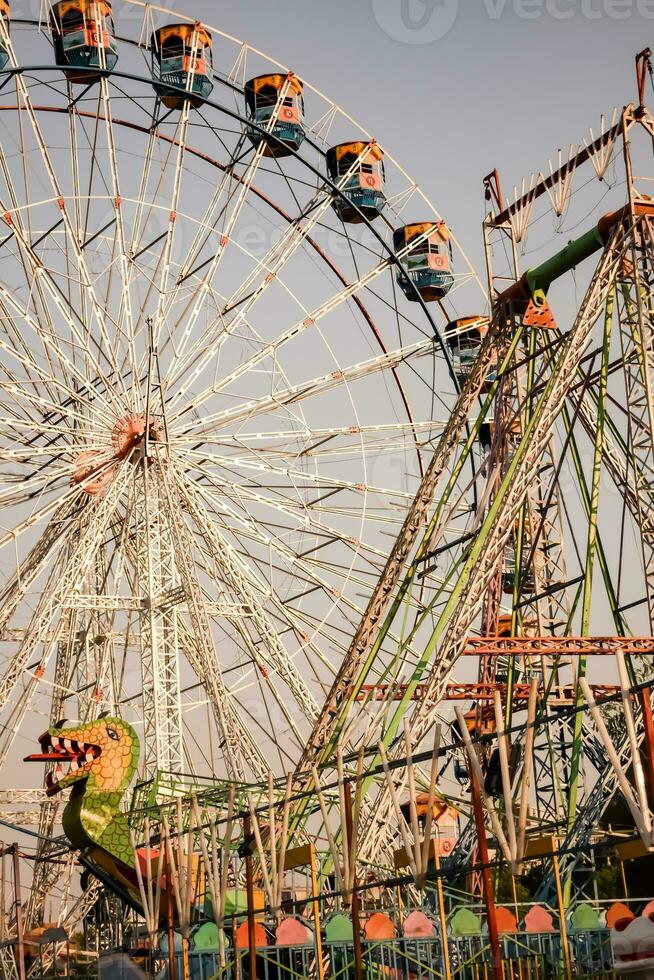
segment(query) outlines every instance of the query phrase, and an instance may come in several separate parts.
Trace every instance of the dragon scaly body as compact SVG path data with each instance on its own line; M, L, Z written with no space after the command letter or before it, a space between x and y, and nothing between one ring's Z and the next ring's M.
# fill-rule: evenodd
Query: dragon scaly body
M127 819L120 809L121 800L130 785L138 763L140 747L137 734L129 724L116 717L103 717L75 728L53 726L40 738L41 752L27 757L25 761L56 761L55 772L47 777L47 794L51 796L71 786L72 791L63 813L63 828L72 845L82 851L105 853L128 867L134 868L134 858ZM63 762L70 762L68 773L63 772Z

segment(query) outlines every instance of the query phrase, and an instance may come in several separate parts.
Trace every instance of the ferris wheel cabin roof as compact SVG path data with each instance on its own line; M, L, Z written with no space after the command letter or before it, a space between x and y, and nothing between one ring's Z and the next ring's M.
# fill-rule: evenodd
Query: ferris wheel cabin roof
M52 6L51 10L54 18L63 21L64 18L71 13L79 13L86 18L93 19L96 11L103 17L112 17L112 7L109 0L57 0Z
M206 48L212 48L212 34L198 21L194 24L184 23L177 23L165 25L154 30L151 37L151 45L154 53L159 57L163 46L173 38L179 38L187 47Z

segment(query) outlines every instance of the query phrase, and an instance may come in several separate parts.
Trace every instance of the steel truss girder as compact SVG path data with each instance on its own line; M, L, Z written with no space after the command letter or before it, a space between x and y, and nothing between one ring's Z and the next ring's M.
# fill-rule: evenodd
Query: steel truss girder
M177 483L174 469L169 465L157 471L156 477L167 505L173 542L181 580L185 590L190 620L193 630L194 646L186 648L186 655L206 691L212 705L223 744L225 761L230 779L246 780L248 769L255 778L262 779L268 770L260 751L250 733L240 720L224 683L212 636L211 627L192 557L194 548L192 538L185 519L182 504L183 492Z
M143 702L143 739L145 772L151 776L158 769L170 772L182 772L184 766L179 664L179 642L176 605L156 604L153 599L177 588L180 582L170 520L156 469L144 458L136 476L131 511L133 526L133 552L135 563L135 589L144 597L139 623Z
M495 682L483 683L449 682L446 688L443 700L456 701L493 702L496 690L505 700L510 685ZM401 700L406 693L407 685L400 685L394 688L384 684L378 685L364 685L356 700L365 702L378 701ZM553 686L547 693L547 703L549 707L569 707L575 704L575 689L573 684ZM510 687L514 709L527 707L531 684L518 682ZM612 696L619 692L619 687L607 684L591 684L591 688L597 698ZM411 694L411 700L416 702L423 699L425 691L419 684ZM539 690L542 694L543 688L541 683Z
M619 790L618 779L614 769L603 753L597 777L588 796L577 812L574 823L560 846L559 870L562 880L570 880L576 866L583 857L589 840L606 808ZM543 878L535 897L537 901L550 900L555 893L554 871L550 870ZM627 735L616 751L625 771L632 765L632 752L629 739ZM641 717L637 715L636 735L638 743L642 742L645 733Z
M534 468L523 511L518 520L519 539L515 543L516 574L528 567L533 568L534 578L533 598L519 596L516 591L522 576L517 577L513 598L520 601L520 615L517 625L531 613L536 618L536 629L539 634L555 634L566 628L569 617L568 592L552 588L557 584L568 579L562 540L561 506L557 480L552 481L557 472L557 456L554 439L550 438L546 443L538 463ZM526 365L517 367L516 373L506 378L498 396L500 418L506 416L508 424L506 429L499 425L499 450L506 465L514 447L519 443L524 427L529 421L534 407L531 392L534 386L536 369L539 362L535 355L535 334L530 332L528 349L530 356ZM512 334L522 322L509 303L506 330ZM494 621L487 621L486 630L492 630L495 625Z
M433 726L439 704L443 697L450 672L464 648L473 623L481 607L486 589L501 557L515 521L527 495L535 466L549 440L568 389L574 379L593 327L602 311L608 295L613 286L628 242L635 229L620 225L616 227L595 271L578 314L560 349L535 411L509 463L501 486L478 535L425 651L425 662L432 658L440 641L438 656L433 662L426 681L426 696L415 708L410 722L414 744L419 744ZM372 858L378 853L380 841L386 841L386 829L391 816L392 802L382 790L370 821L366 821L361 830L362 858ZM397 716L391 722L386 737L391 739L399 719L400 707Z
M654 425L652 397L654 376L654 336L652 320L654 316L654 283L652 272L654 237L652 219L647 215L640 221L640 234L634 236L631 243L630 260L631 269L623 265L617 289L626 380L627 398L630 419L629 458L625 458L618 452L609 455L607 463L617 486L623 489L627 505L639 528L645 573L649 614L652 623L654 596L654 508ZM575 821L561 845L560 872L563 878L569 880L583 856L589 839L604 811L619 788L615 771L604 755L600 753L597 770L598 774L589 795L577 812ZM554 873L550 871L544 878L536 897L545 901L555 893ZM631 746L626 736L618 748L618 756L626 769L631 763ZM645 735L641 717L637 715L637 737L639 744ZM632 654L637 656L644 652L636 648Z
M652 268L654 245L654 223L647 216L641 223L639 234L634 237L629 255L629 268L625 269L616 292L620 316L624 358L629 429L630 469L635 492L635 515L640 531L650 623L654 630L654 276Z
M626 656L654 656L654 637L632 637L614 636L602 637L568 636L556 637L545 636L531 637L469 637L462 651L461 656L505 656L528 657L613 656L617 653L622 653Z

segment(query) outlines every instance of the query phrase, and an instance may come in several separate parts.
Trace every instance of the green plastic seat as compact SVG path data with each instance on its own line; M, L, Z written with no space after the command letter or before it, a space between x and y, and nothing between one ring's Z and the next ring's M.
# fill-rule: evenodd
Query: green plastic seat
M215 922L206 922L197 928L193 935L193 945L195 949L202 950L217 949L219 945L218 928Z
M578 931L586 931L595 930L600 928L600 919L598 911L590 905L586 903L582 903L575 908L570 918L571 928Z
M327 942L352 942L353 938L353 926L350 918L342 914L336 914L325 924L325 934Z
M482 931L482 925L480 917L469 909L464 907L460 907L454 913L450 921L450 929L453 935L461 937L466 936L480 935Z

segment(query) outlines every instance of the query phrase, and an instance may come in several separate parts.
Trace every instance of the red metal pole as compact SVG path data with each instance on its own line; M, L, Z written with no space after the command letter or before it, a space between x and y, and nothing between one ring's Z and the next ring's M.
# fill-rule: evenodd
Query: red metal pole
M647 788L649 797L650 807L654 802L654 722L651 701L651 692L649 688L645 688L640 693L645 734L645 751L647 763L646 773L647 777Z
M637 109L641 111L641 116L644 108L644 101L647 72L651 70L651 49L647 48L637 54L635 59L636 65L637 80L639 104Z
M492 975L495 980L504 980L504 974L497 922L493 884L489 862L488 847L482 805L481 791L472 767L470 765L471 794L475 824L477 834L479 859L482 865L481 873L484 899L486 910L490 945L492 957Z
M24 935L22 909L19 852L17 844L13 844L11 849L13 862L14 891L15 897L15 913L17 936L17 961L19 980L25 980L26 976Z
M353 929L353 941L355 976L356 980L363 980L363 959L361 941L359 905L359 897L356 874L353 874L353 889L351 899L351 913ZM356 861L355 849L350 848L353 834L353 820L352 803L350 783L344 782L344 797L346 822L344 846L349 848L354 860Z
M169 881L167 891L168 913L168 942L169 964L169 980L176 980L176 961L174 921L173 904L172 883Z
M252 862L252 856L250 848L251 830L251 822L249 817L245 817L243 821L244 845L247 850L245 858L246 872L247 914L248 928L249 974L250 980L255 980L256 974L256 943L254 897L254 882Z

